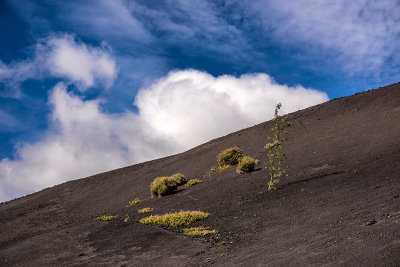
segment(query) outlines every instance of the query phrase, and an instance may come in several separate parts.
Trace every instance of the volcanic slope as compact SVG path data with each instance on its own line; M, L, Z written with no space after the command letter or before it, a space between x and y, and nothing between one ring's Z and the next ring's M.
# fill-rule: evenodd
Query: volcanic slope
M289 130L289 139L284 145L290 175L281 181L277 191L267 191L266 155L264 148L273 123L269 121L216 139L180 154L68 182L0 205L0 266L50 266L73 265L140 266L204 266L212 264L220 266L292 266L296 265L357 266L400 266L400 83L331 101L287 115L292 126ZM148 214L138 214L137 208L154 207L153 215L182 210L198 210L210 213L210 217L192 224L218 230L218 235L195 238L185 236L180 228L173 229L140 224L138 220ZM257 171L239 176L233 167L218 173L210 171L217 167L216 156L219 152L235 145L243 149L244 153L260 160ZM174 194L160 198L151 198L149 186L154 178L173 174L181 171L188 178L201 178L203 182L191 187L181 186ZM110 221L97 221L93 218L102 215L118 215ZM142 202L127 208L128 201L139 198Z

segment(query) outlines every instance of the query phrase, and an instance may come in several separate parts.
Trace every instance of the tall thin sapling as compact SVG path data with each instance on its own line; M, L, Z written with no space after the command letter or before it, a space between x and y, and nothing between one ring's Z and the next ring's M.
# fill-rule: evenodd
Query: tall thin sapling
M276 190L275 186L279 183L279 179L284 175L287 176L286 172L289 166L283 166L283 163L287 156L282 152L282 143L288 139L286 137L289 132L285 129L291 126L291 123L286 120L288 119L277 114L282 105L281 103L278 103L276 107L273 122L274 120L274 127L271 128L273 135L267 138L272 142L266 144L265 148L267 151L267 158L268 156L267 166L264 168L268 171L269 179L268 186L268 190L272 189Z

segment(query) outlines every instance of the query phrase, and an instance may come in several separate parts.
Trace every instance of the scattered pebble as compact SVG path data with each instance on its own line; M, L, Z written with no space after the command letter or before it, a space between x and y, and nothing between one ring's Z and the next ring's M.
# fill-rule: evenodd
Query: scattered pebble
M373 225L373 224L377 223L377 221L373 219L374 220L369 221L366 225L367 226Z

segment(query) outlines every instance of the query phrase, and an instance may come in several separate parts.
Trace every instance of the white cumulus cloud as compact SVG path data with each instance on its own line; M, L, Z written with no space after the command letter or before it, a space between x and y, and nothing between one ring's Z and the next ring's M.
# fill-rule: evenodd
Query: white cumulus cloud
M291 112L326 101L328 97L325 93L300 86L293 87L277 84L268 74L259 74L243 75L238 78L227 75L216 77L206 73L194 70L185 70L171 73L151 86L139 92L135 103L139 109L139 115L149 126L157 132L165 134L174 139L182 148L187 149L198 144L239 129L253 125L272 118L273 111L278 102L283 102L283 112Z
M140 120L134 113L128 112L121 114L106 114L101 112L100 101L84 101L78 97L68 92L65 83L60 83L52 90L49 101L53 108L50 122L52 129L48 131L46 138L38 143L21 145L17 148L15 160L3 159L0 163L0 202L24 194L30 193L61 182L124 166L129 164L164 155L169 151L162 142L157 143L158 138L140 127Z
M78 84L78 87L83 90L94 85L97 80L104 83L107 88L112 85L116 75L116 63L105 49L90 47L82 43L76 43L72 36L67 35L62 38L52 38L47 41L44 46L40 46L40 53L48 54L47 64L46 65L52 75L59 77L65 77Z
M117 69L115 61L106 44L99 47L93 47L81 42L77 41L73 35L65 34L60 35L55 35L39 40L37 44L32 48L33 52L33 57L23 61L13 62L8 65L6 65L0 61L0 83L4 83L7 90L0 95L12 96L16 97L20 95L20 84L24 81L30 79L40 79L46 77L55 77L63 79L76 85L79 90L84 91L91 87L98 85L107 88L112 85L117 75Z
M277 84L268 74L255 74L236 77L226 75L217 77L195 70L174 71L149 87L141 89L134 103L138 108L138 114L128 111L118 114L106 114L100 109L101 100L86 101L68 92L66 84L60 83L52 90L49 101L53 108L50 120L51 128L43 140L33 144L20 145L17 150L15 160L3 159L0 163L0 202L72 179L83 177L100 172L184 151L211 139L272 118L274 108L278 102L282 102L284 112L290 112L329 100L324 92L298 86L293 87Z

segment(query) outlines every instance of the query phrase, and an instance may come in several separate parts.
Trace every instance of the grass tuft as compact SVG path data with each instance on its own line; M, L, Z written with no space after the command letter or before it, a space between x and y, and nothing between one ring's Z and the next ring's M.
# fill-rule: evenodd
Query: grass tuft
M135 205L141 202L140 201L138 198L133 199L135 200L129 201L129 206L128 207Z
M211 169L211 171L215 172L219 172L223 171L232 167L233 166L229 165L225 164L225 165L220 166L219 165L217 169Z
M202 182L200 179L193 179L189 181L188 181L186 185L186 186L190 187L188 186L194 186L192 185L198 184Z
M201 227L203 226L199 227L187 228L183 229L185 235L192 236L204 236L210 234L216 234L217 232L217 230L209 230L209 227Z
M108 221L112 219L117 217L118 216L108 215L104 215L102 216L96 217L95 220L102 221Z
M153 208L147 207L143 208L138 210L139 215L140 214L148 213L153 211Z
M204 219L208 217L209 213L204 212L200 211L182 211L182 210L179 212L169 213L162 215L152 215L148 217L142 218L139 222L143 224L148 224L162 226L173 227L186 226L198 220Z

